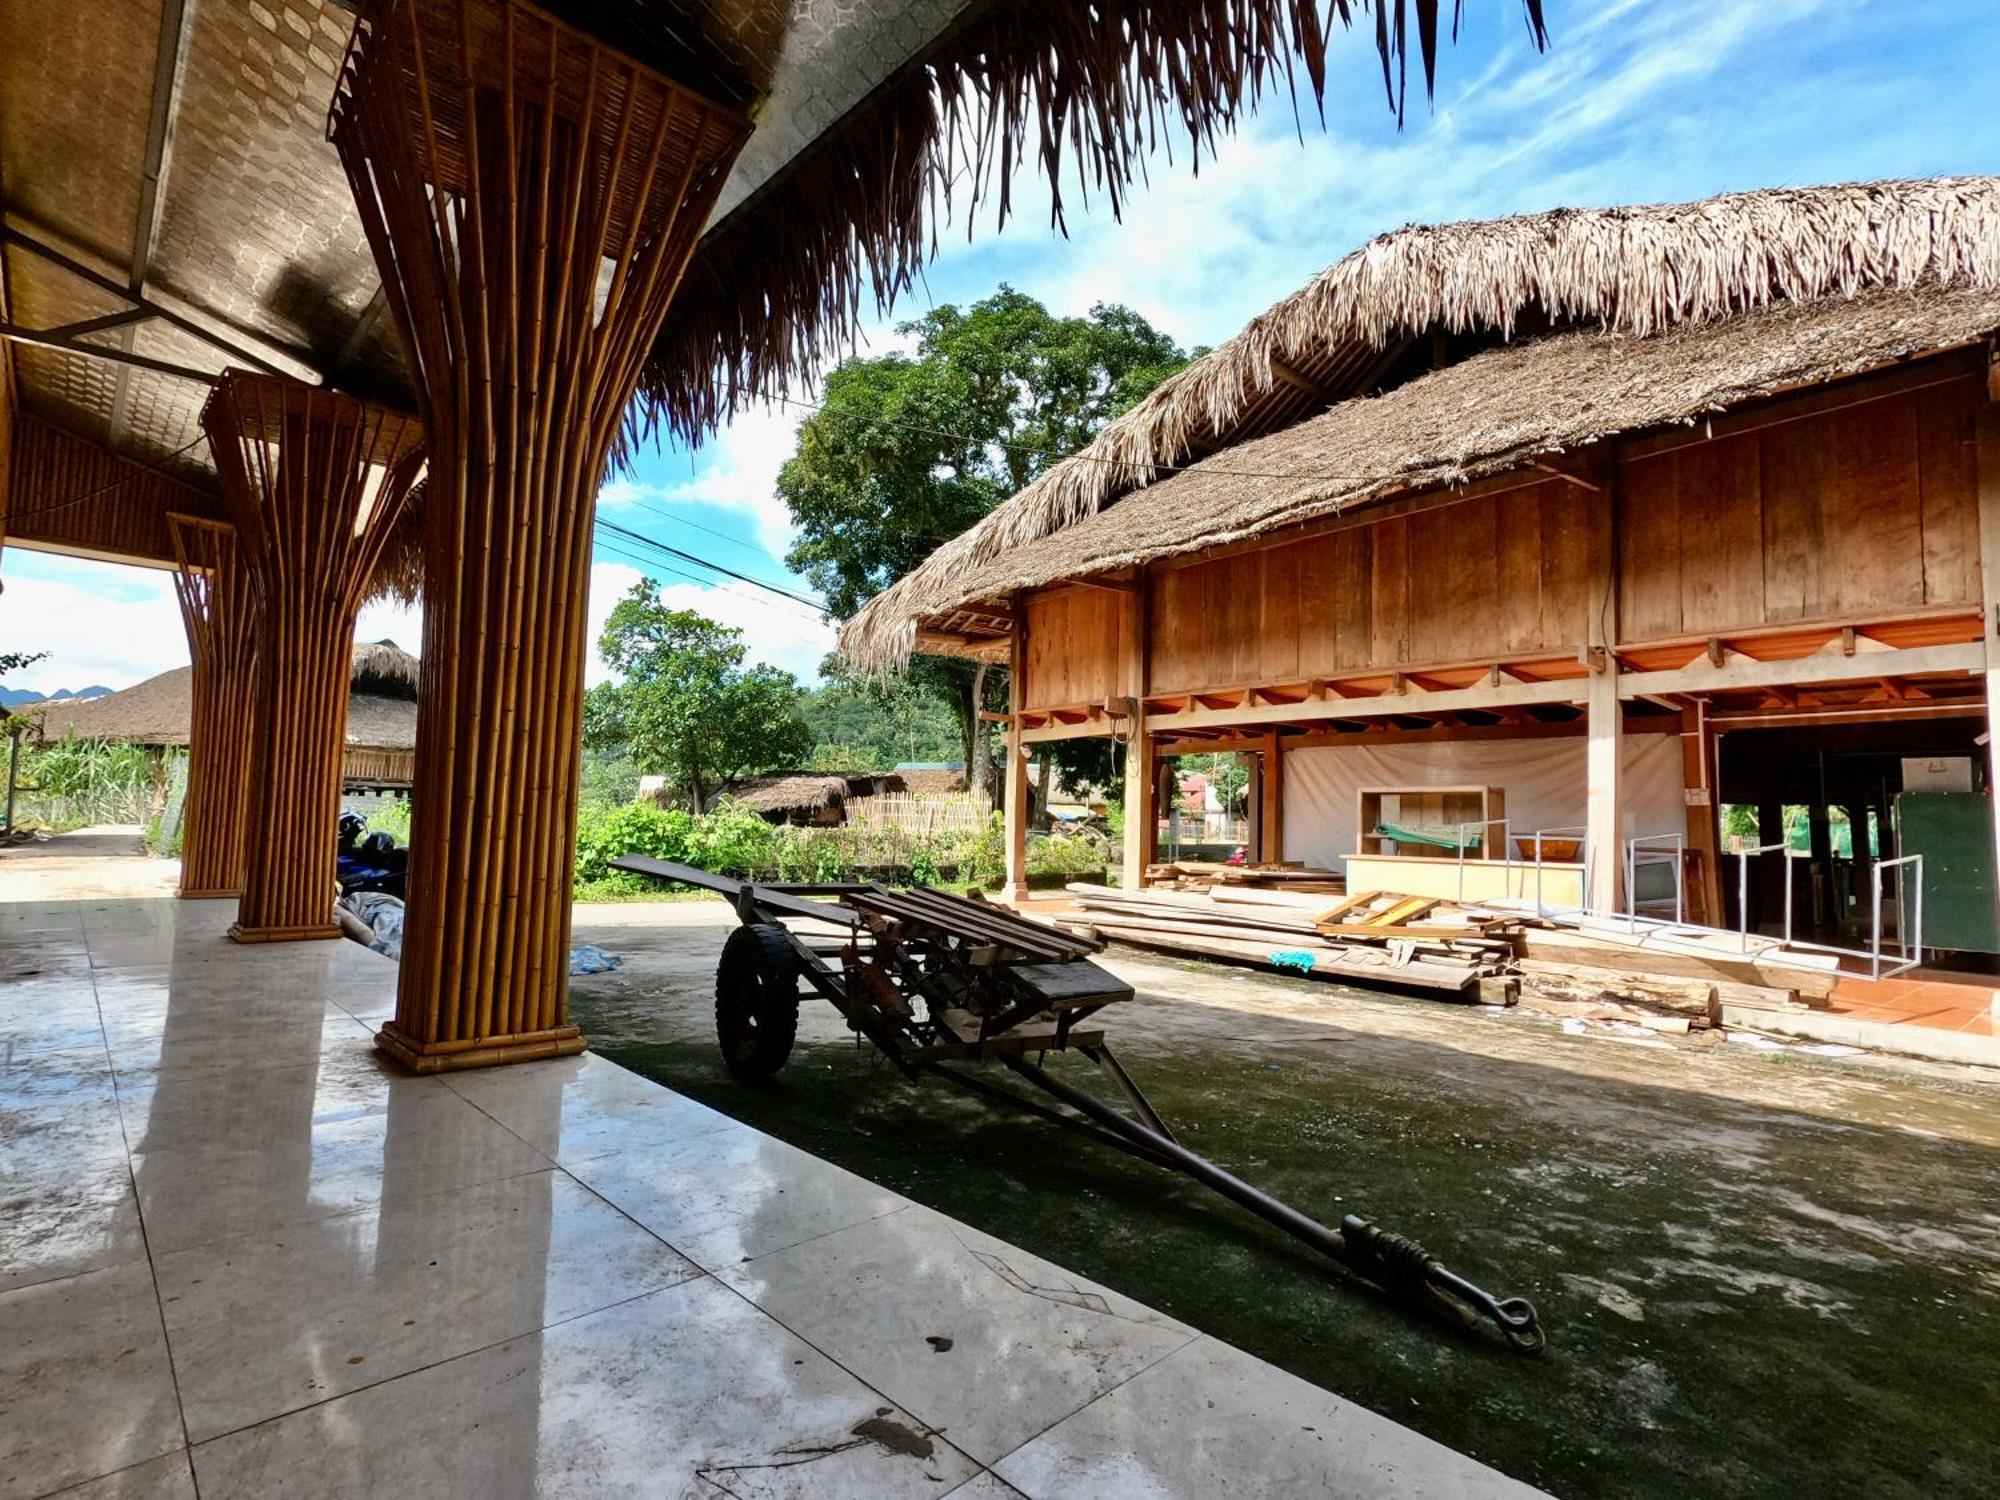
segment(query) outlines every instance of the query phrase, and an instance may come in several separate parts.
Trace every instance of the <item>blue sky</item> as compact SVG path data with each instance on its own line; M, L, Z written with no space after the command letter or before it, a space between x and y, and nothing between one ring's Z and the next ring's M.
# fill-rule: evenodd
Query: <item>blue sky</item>
M989 222L949 230L922 286L869 332L869 352L894 346L893 323L934 303L976 299L1005 280L1067 314L1106 300L1129 303L1185 344L1214 343L1372 235L1414 221L1487 217L1550 207L1676 200L1741 189L1889 176L2000 172L2000 115L1993 107L2000 62L2000 5L1971 0L1549 0L1551 50L1536 56L1512 0L1471 0L1461 43L1444 54L1435 106L1414 99L1401 132L1385 108L1369 38L1346 37L1331 72L1325 127L1276 98L1193 173L1184 147L1156 158L1121 222L1070 197L1068 239L1049 231L1046 190L1028 180L1017 185L1015 220L997 235ZM600 497L604 516L699 556L804 591L781 564L790 526L771 486L805 406L748 410L699 452L647 452ZM0 644L56 653L14 685L126 684L186 659L165 577L8 550L0 606ZM737 583L716 588L652 569L670 599L744 628L755 655L810 677L833 632L807 611ZM641 571L628 559L600 547L591 596L599 616ZM390 634L414 647L416 622L396 611L374 610L361 623L363 639Z

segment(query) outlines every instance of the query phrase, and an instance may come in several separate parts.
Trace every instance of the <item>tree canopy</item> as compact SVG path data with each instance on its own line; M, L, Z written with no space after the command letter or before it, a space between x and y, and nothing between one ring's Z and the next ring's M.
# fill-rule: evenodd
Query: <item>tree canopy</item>
M612 609L599 641L600 657L623 679L591 689L585 704L585 742L593 748L624 746L641 771L662 775L699 810L711 791L733 777L802 764L813 750L813 736L800 713L800 687L790 674L762 664L746 668L742 633L692 611L668 609L659 599L659 583L649 577L634 585Z
M848 360L827 376L822 407L800 429L796 451L781 470L776 485L800 532L786 563L809 578L836 615L844 618L1069 453L1186 363L1190 354L1128 307L1098 304L1084 317L1057 317L1036 300L1006 285L969 307L941 306L897 329L915 342L914 352ZM996 687L971 662L929 657L913 665L912 679L951 705L959 720L962 752L975 767L976 706L1005 706L992 700Z

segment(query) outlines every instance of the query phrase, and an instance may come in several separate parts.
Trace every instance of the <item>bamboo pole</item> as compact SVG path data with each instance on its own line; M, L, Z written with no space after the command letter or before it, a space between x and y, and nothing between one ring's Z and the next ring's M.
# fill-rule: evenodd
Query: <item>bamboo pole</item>
M422 433L416 421L301 382L231 370L222 377L202 413L256 615L254 690L249 699L250 747L241 898L231 936L242 943L338 937L334 920L335 844L356 618L381 552L422 470Z
M250 583L229 525L175 512L166 518L176 561L176 591L189 644L193 678L188 780L182 820L180 896L189 900L238 896L243 884L258 623Z
M349 51L329 121L411 365L430 439L432 471L423 513L425 608L409 894L397 1015L377 1036L382 1049L420 1071L574 1052L584 1044L568 1017L567 962L593 503L649 350L748 124L521 0L385 0L367 11Z

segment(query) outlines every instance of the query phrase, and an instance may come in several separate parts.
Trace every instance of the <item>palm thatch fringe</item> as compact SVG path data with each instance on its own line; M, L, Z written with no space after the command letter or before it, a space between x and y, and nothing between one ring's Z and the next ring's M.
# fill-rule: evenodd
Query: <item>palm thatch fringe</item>
M417 657L405 651L392 641L386 640L370 643L357 643L354 648L351 682L354 693L390 698L404 698L414 701L418 694L420 663Z
M926 58L876 92L775 185L746 203L706 237L653 351L636 410L646 433L662 426L694 442L743 404L787 389L853 343L865 287L881 310L912 285L961 194L967 210L991 202L1001 223L1009 216L1015 174L1032 157L1050 187L1052 222L1063 227L1065 155L1083 197L1099 193L1116 215L1147 156L1167 134L1186 131L1196 167L1243 115L1281 84L1295 92L1294 58L1303 64L1312 103L1323 102L1330 32L1370 16L1390 104L1401 116L1409 55L1414 47L1428 87L1434 77L1444 0L1097 0L1091 5L991 4ZM1535 46L1546 43L1541 0L1521 0Z
M1300 364L1324 366L1342 348L1377 350L1435 329L1509 336L1527 319L1641 339L1782 304L1856 298L1879 290L2000 287L2000 177L1964 177L1740 193L1687 204L1604 210L1564 210L1493 221L1414 227L1386 234L1343 259L1185 370L859 611L842 633L842 655L873 670L894 670L908 658L919 620L948 603L975 598L966 585L1006 554L1077 525L1132 492L1241 439L1238 424ZM1211 468L1241 467L1240 449ZM1363 453L1348 459L1388 476ZM1260 475L1264 489L1288 472Z

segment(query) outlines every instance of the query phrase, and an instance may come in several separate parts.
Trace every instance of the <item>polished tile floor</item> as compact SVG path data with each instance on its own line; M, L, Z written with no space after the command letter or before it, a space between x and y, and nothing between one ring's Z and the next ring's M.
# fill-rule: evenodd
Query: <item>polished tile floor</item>
M231 906L150 898L0 904L0 1500L64 1492L82 1496L919 1496L1509 1495L1531 1493L1467 1458L1099 1287L592 1056L437 1078L399 1076L376 1059L370 1031L391 1010L394 965L347 942L240 948L222 938Z

